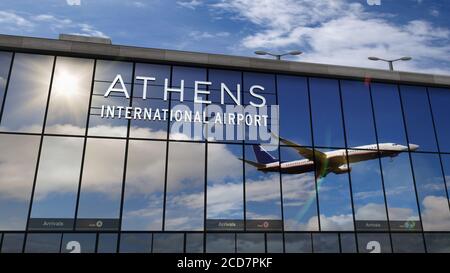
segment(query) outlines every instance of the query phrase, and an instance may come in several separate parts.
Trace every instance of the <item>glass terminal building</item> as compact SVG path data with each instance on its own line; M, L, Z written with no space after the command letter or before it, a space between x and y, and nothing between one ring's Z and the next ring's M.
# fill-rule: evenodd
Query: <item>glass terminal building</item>
M214 253L395 252L450 252L450 77L433 75L271 60L113 45L102 39L61 35L59 40L0 35L0 252L77 252ZM255 138L248 137L263 127L268 130Z

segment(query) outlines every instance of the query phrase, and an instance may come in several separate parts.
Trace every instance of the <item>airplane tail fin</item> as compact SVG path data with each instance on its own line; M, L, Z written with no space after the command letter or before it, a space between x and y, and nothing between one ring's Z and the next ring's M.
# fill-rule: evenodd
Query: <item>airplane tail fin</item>
M262 164L266 164L271 163L279 161L276 159L265 150L264 149L261 145L253 145L253 149L258 163Z

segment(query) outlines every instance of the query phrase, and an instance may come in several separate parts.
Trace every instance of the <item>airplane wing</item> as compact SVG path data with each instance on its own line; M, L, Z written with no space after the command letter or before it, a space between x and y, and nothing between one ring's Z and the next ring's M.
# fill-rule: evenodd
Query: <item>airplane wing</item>
M290 146L298 152L303 157L313 161L317 159L322 162L326 160L327 159L326 154L317 150L314 150L309 148L303 147L296 143L278 136L271 132L275 137L276 137L283 143Z

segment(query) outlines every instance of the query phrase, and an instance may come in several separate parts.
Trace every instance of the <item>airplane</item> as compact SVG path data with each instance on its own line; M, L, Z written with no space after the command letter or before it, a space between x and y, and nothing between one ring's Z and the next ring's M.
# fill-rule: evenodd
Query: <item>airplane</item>
M379 143L379 151L376 144L359 146L348 149L348 162L345 148L328 152L323 152L309 148L303 147L296 143L289 140L278 137L281 142L296 150L304 159L297 160L286 162L281 162L275 158L260 145L254 144L253 148L257 162L241 159L239 159L257 168L257 170L264 172L280 172L286 174L299 174L314 171L316 178L326 177L330 173L341 174L351 172L351 167L347 164L375 159L379 157L395 157L404 152L417 150L420 146L412 143L407 146L394 143Z

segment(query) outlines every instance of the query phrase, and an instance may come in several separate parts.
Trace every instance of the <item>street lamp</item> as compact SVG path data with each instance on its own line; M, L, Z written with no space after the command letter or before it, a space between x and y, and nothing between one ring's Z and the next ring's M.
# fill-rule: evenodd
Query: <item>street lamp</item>
M283 54L274 54L269 52L263 51L255 51L254 53L258 55L269 55L274 57L278 60L281 60L281 57L288 55L299 55L303 53L303 52L298 50L294 50Z
M392 72L394 70L393 63L397 61L408 61L412 60L412 57L403 57L396 59L388 60L376 57L368 57L369 60L374 61L384 61L389 63L389 67Z

